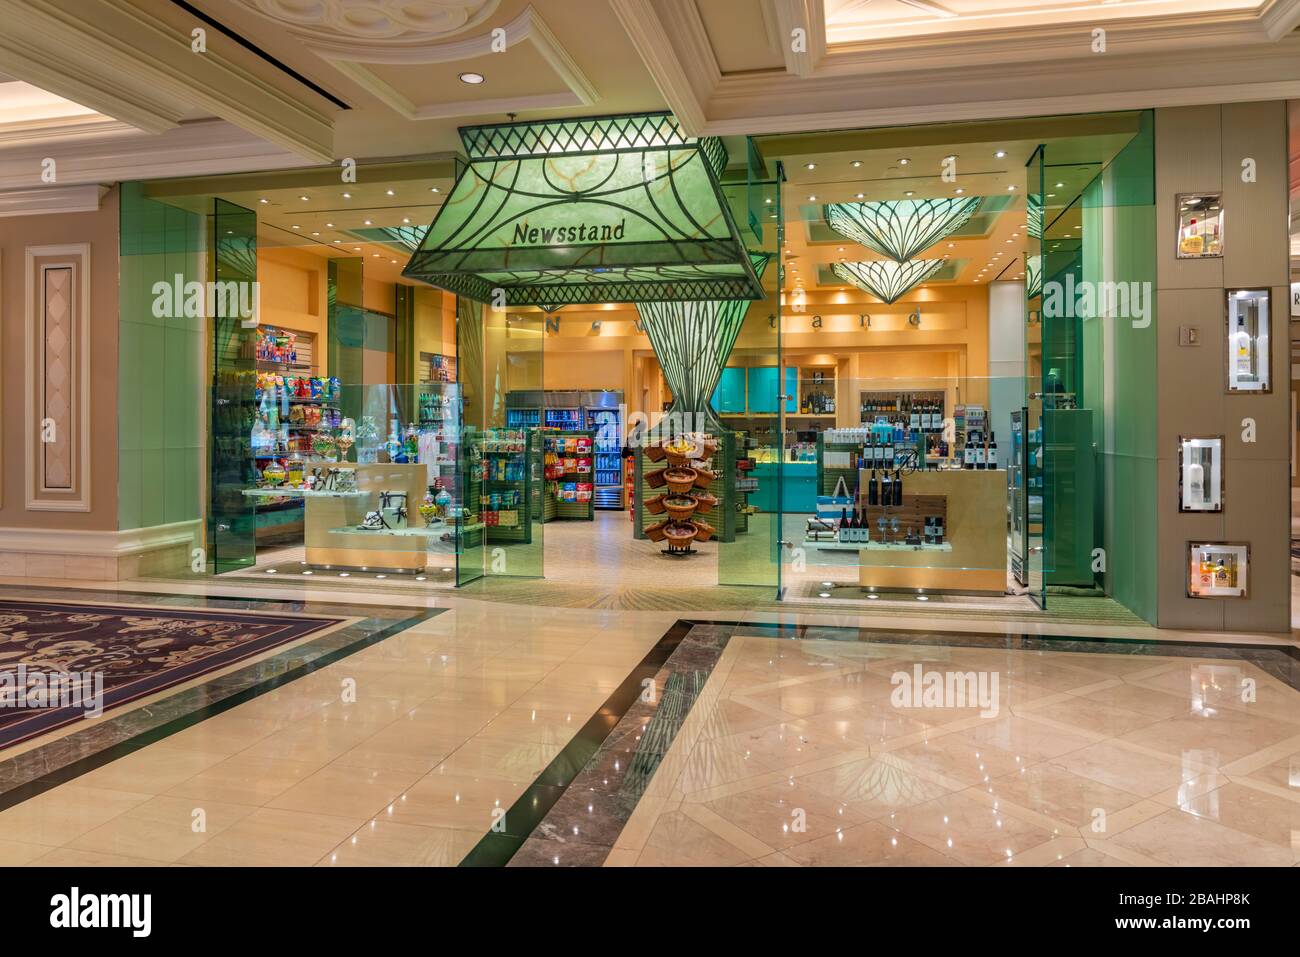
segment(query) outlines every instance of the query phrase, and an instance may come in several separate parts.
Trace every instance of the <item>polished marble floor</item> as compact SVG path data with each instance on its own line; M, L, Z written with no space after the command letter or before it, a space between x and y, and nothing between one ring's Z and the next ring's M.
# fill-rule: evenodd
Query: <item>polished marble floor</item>
M739 633L727 646L690 714L604 862L608 866L888 866L1060 865L1065 866L1292 866L1300 861L1300 691L1240 658L1186 657L1117 653L784 639ZM895 674L914 675L918 664L924 673L998 676L995 714L967 699L895 700Z
M1241 658L1187 657L1031 651L925 644L935 621L908 621L910 645L773 636L772 629L740 628L725 646L644 787L611 834L604 864L810 864L914 862L942 864L1295 863L1300 845L1300 694ZM440 596L415 603L441 612L291 681L0 811L0 861L10 864L361 865L457 865L492 833L519 829L509 816L542 779L553 781L580 728L607 711L610 698L680 617L678 612L511 605ZM894 708L889 676L918 661L930 668L996 671L1000 676L999 715L991 720L962 709ZM691 617L833 628L866 624L858 615L719 611ZM1257 701L1231 700L1243 677L1258 683Z

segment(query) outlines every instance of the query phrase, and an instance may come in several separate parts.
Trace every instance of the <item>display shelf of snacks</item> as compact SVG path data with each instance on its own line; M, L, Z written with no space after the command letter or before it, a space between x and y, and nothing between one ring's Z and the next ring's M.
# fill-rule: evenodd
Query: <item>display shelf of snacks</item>
M468 479L464 506L467 511L478 515L488 542L532 542L532 523L541 513L541 447L538 430L505 428L465 434L464 439L468 460Z
M594 487L595 433L588 431L543 432L543 476L546 483L543 495L542 522L560 519L592 521L594 517Z

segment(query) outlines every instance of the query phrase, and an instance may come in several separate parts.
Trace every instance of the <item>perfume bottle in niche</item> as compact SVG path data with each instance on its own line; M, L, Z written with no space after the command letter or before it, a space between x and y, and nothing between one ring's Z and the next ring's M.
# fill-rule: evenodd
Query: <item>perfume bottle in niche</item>
M1248 598L1249 546L1243 543L1189 543L1188 585L1187 590L1189 597L1204 598Z
M1179 194L1176 198L1178 214L1177 259L1215 258L1223 256L1223 237L1224 211L1220 192L1200 194Z
M1269 293L1268 289L1239 289L1226 291L1226 340L1227 392L1271 392L1269 352L1270 348L1270 326Z
M1223 436L1207 437L1179 437L1179 512L1217 512L1223 509L1224 490Z

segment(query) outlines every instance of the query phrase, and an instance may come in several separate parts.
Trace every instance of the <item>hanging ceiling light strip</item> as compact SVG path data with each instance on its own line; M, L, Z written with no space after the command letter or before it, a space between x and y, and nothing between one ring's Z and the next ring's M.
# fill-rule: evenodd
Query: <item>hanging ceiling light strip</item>
M941 259L928 260L914 260L899 263L891 260L833 263L832 270L837 277L855 285L880 299L885 303L892 303L939 270L946 262Z
M823 215L831 229L898 262L905 262L966 224L984 200L976 196L947 199L903 200L898 201L828 204L823 206Z

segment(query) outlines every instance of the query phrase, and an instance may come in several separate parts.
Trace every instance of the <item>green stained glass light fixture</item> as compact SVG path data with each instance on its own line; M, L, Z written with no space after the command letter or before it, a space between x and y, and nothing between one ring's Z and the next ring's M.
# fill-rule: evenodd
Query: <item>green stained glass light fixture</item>
M665 422L681 431L683 422L693 423L685 431L708 431L718 435L725 427L712 407L711 400L736 341L750 303L745 300L728 299L677 302L671 301L649 301L636 304L651 345L673 396L673 404ZM761 276L771 258L769 254L749 253L755 275Z
M468 162L406 267L403 274L472 299L501 306L560 305L602 302L683 301L762 298L763 292L717 180L728 159L720 140L687 136L668 112L637 115L521 123L463 128L460 133Z
M970 220L983 201L982 196L957 198L833 204L824 204L823 215L831 229L897 262L905 262L954 232Z
M944 259L914 260L902 263L889 260L836 263L832 264L832 270L837 277L862 289L886 303L893 303L918 284L930 277L944 265Z

